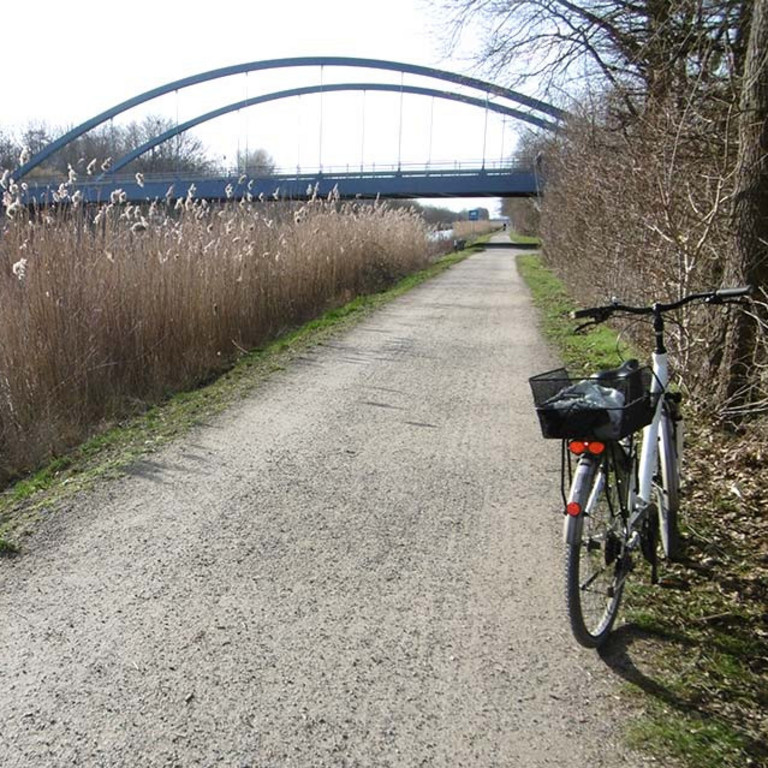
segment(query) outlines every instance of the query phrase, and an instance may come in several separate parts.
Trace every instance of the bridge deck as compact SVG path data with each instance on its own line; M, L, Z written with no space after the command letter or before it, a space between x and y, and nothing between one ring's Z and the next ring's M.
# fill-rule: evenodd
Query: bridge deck
M213 201L240 198L250 193L255 199L261 196L282 199L304 199L314 190L323 198L335 191L343 199L470 197L517 197L536 196L539 192L536 174L531 169L463 168L449 170L395 169L358 172L351 171L280 174L258 177L222 175L208 177L171 175L146 177L140 185L135 176L106 177L79 181L77 187L86 202L106 202L115 190L123 190L126 200L134 202L170 197L185 197L194 184L194 197ZM62 181L50 179L28 179L24 202L54 202Z

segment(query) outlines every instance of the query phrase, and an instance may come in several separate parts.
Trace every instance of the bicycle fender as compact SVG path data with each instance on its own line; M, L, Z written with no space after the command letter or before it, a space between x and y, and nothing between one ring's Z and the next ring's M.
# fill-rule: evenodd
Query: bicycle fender
M566 515L563 526L563 539L565 544L572 545L578 545L581 538L581 530L583 523L583 515L575 516Z
M563 537L566 544L578 544L580 540L583 517L583 511L587 506L590 491L592 487L595 472L599 464L592 456L582 456L577 465L570 488L567 502L569 506L575 502L582 511L576 515L566 514L564 522Z

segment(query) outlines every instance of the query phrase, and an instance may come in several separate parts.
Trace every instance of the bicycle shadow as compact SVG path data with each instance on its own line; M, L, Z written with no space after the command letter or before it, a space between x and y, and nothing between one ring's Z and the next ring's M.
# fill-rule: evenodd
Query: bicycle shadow
M641 669L644 654L640 649L633 655L633 648L644 643L649 644L670 643L682 641L684 645L693 643L686 643L686 638L674 637L644 630L634 624L630 623L615 629L605 644L598 650L598 654L604 663L619 677L657 699L671 706L688 711L692 708L689 701L678 695L656 678L655 673Z
M739 734L745 753L751 758L762 761L768 758L768 740L761 737L756 738L747 733L738 715L730 715L718 708L713 708L709 702L694 690L676 691L665 678L670 678L669 673L653 667L651 658L661 646L666 646L668 650L674 649L681 660L692 656L700 645L700 641L681 632L661 630L645 630L632 622L614 630L606 643L598 652L601 659L616 675L662 704L668 712L667 717L674 718L676 712L703 722L721 722Z

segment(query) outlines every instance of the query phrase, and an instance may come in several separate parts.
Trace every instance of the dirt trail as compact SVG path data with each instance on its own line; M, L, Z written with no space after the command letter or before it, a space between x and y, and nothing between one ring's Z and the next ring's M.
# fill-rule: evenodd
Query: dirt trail
M46 523L18 559L0 561L0 766L19 766L570 766L640 765L639 759L619 749L611 721L616 681L596 655L578 649L570 638L563 614L557 485L559 448L540 439L527 388L527 376L552 364L535 329L533 310L515 269L511 249L495 249L476 255L388 306L358 327L301 358L240 404L184 441L135 465L124 479L101 486Z

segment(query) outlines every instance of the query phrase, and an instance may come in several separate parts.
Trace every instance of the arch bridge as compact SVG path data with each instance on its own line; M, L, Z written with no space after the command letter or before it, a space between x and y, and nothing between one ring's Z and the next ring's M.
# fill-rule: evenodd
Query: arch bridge
M555 131L566 116L564 111L546 102L493 83L439 69L385 60L347 57L293 57L252 62L211 70L162 85L118 104L64 133L11 174L17 182L24 180L24 202L47 202L60 198L61 181L29 175L43 166L54 154L98 126L135 107L168 94L200 84L250 72L317 66L321 67L321 83L282 90L238 100L185 121L157 134L115 161L101 175L80 180L76 185L87 202L107 201L115 190L121 190L125 199L136 201L166 197L184 197L192 187L196 197L220 201L244 194L271 195L276 198L303 198L310 189L322 196L334 191L342 197L501 197L539 195L540 183L535 166L509 161L454 164L435 167L428 163L419 166L396 164L387 167L325 168L292 172L279 171L258 177L233 171L206 175L181 175L172 173L144 179L126 173L126 168L138 158L182 133L226 114L272 102L310 94L344 92L393 92L466 104L486 112L499 114L544 130ZM326 67L368 69L400 73L400 83L360 82L322 83L322 73ZM405 74L452 86L453 90L404 83Z

